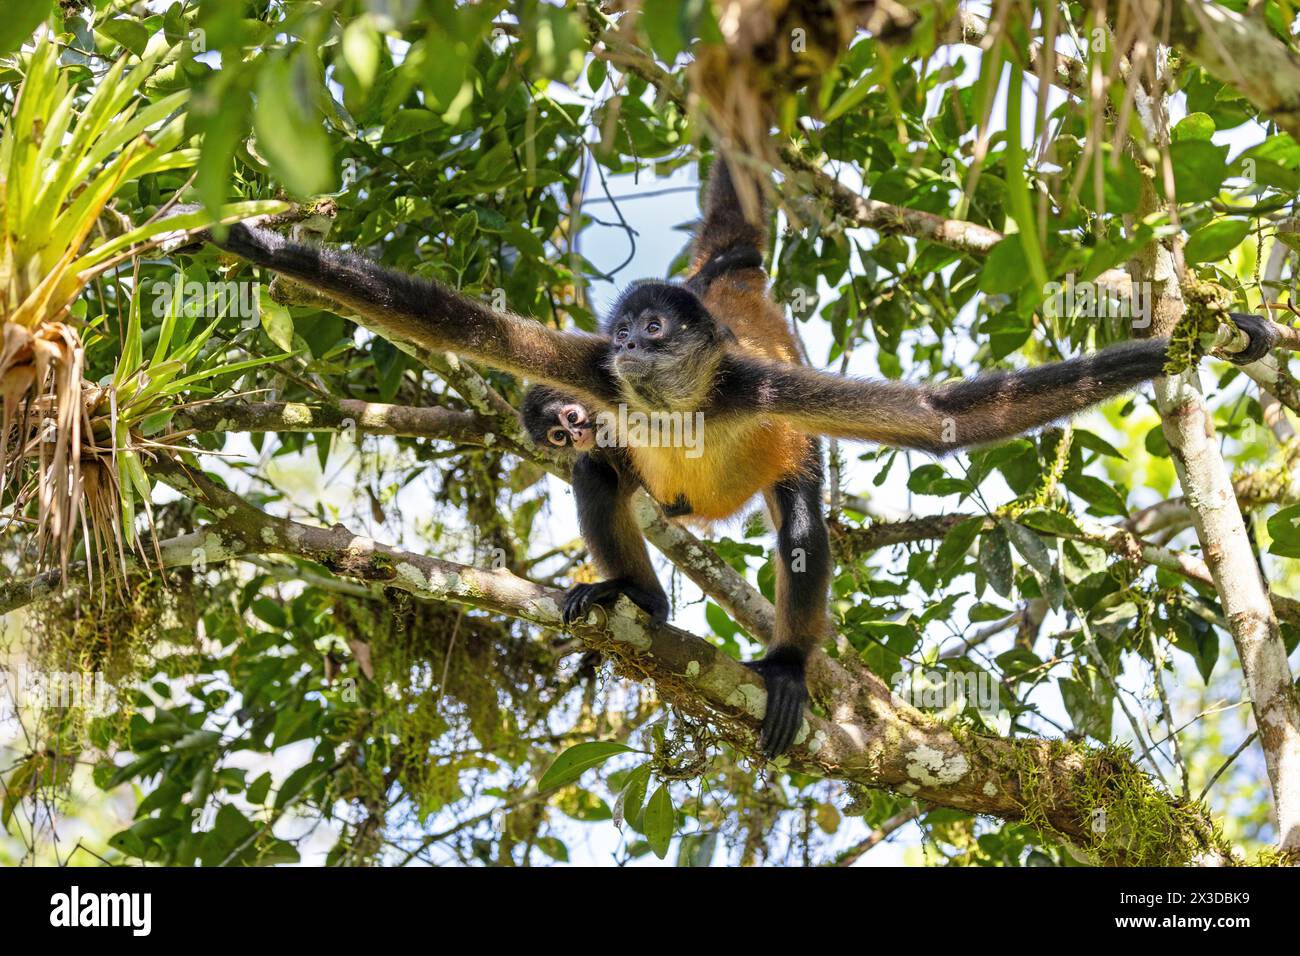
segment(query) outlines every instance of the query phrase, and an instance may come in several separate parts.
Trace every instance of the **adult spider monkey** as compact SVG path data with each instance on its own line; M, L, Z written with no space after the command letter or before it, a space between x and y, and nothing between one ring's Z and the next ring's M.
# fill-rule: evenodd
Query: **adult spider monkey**
M535 439L587 449L574 465L574 485L584 537L608 580L571 589L562 610L567 624L624 594L660 623L669 609L631 510L631 495L639 484L677 516L705 522L733 515L761 491L778 530L777 625L767 655L750 665L766 682L767 700L759 744L769 759L789 748L799 731L806 699L805 661L826 635L831 559L821 508L822 464L818 435L855 439L935 452L1006 439L1073 414L1161 374L1168 344L1163 338L1128 342L1082 357L1020 371L993 373L938 386L844 377L802 366L790 326L769 296L762 261L766 229L743 215L725 161L714 166L687 282L638 281L616 302L600 335L557 330L481 303L436 282L402 274L355 255L291 241L261 226L232 225L219 247L312 287L365 319L366 326L388 337L440 351L452 351L550 388L529 395L526 420ZM693 458L684 447L593 447L587 434L593 415L614 411L620 402L630 411L702 413L706 424L703 453ZM1262 357L1276 341L1272 325L1254 316L1233 316L1251 344L1231 359L1243 364Z

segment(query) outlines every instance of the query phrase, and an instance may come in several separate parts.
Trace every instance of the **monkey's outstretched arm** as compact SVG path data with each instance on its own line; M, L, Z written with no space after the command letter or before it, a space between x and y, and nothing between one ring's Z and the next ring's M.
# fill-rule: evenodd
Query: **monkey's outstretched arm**
M487 306L436 282L400 273L353 254L292 241L267 228L243 223L231 226L224 240L217 243L224 250L301 282L355 312L373 331L434 350L455 352L499 369L560 387L600 407L616 399L616 389L603 361L609 345L605 337L578 332L558 332L537 322Z
M717 395L722 396L713 411L752 411L786 419L810 433L938 452L1007 439L1067 417L1161 375L1166 359L1167 339L1150 339L1118 344L1091 355L1019 371L993 373L934 387L889 381L843 378L821 371L729 353L724 360ZM1276 336L1270 324L1255 316L1233 316L1235 322L1251 336L1251 346L1233 360L1244 363L1258 359L1270 349Z

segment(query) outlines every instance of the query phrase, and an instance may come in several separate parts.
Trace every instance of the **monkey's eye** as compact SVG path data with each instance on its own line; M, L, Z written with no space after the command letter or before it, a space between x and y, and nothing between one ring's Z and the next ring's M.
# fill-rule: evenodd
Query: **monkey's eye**
M625 341L629 335L629 330L625 327L623 327L618 329L615 335L615 340L619 342Z
M655 335L659 334L662 328L661 323L657 320L652 319L647 323L646 330L647 334Z
M567 421L571 424L577 424L579 420L579 413L575 410L569 412L566 417Z
M548 433L548 440L553 444L559 446L563 446L567 444L568 436L566 431L559 427L551 429Z

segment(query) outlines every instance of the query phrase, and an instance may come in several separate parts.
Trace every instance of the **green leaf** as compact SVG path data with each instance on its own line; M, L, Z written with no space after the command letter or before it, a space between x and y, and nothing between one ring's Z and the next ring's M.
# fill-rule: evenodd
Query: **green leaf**
M652 766L648 761L632 770L623 789L616 800L613 816L616 825L621 827L624 821L636 821L644 806L646 793L651 776Z
M1010 677L1023 675L1042 667L1043 661L1031 651L1022 647L1018 647L997 656L995 659L996 665Z
M585 771L603 763L611 757L621 753L632 752L634 748L614 741L595 741L578 744L560 754L538 783L538 789L544 791L567 785L577 781Z
M224 804L219 809L212 829L204 837L200 854L205 865L214 866L223 864L237 850L247 842L251 846L250 840L257 831L256 826L231 804ZM243 853L235 854L234 860L239 860Z
M525 43L532 58L529 67L535 66L542 76L561 80L568 83L579 75L585 62L583 28L572 11L547 4L539 4L531 30L525 32Z
M129 18L115 18L100 22L95 27L95 31L138 56L143 56L151 35L149 30L137 20Z
M1114 700L1114 693L1100 679L1094 679L1091 686L1075 679L1062 677L1058 681L1063 703L1076 729L1101 741L1110 740Z
M909 490L917 494L943 496L955 493L967 494L973 491L973 486L966 480L949 476L939 464L927 463L916 468L909 477L908 484Z
M1187 241L1184 251L1185 260L1190 263L1221 260L1230 254L1246 237L1250 230L1250 221L1242 219L1221 219L1210 223L1194 232Z
M726 611L712 602L707 602L706 607L706 619L712 632L717 636L725 640L732 638L739 632L739 628Z
M962 522L949 531L935 554L934 561L935 567L942 573L946 573L954 568L961 562L983 528L986 519L981 515Z
M1079 534L1080 530L1075 522L1069 516L1056 511L1042 508L1034 508L1026 511L1019 516L1018 522L1037 531L1057 536L1068 537Z
M51 0L12 0L5 4L5 8L0 18L0 54L5 54L17 49L32 36L36 29L49 14L52 4Z
M1267 529L1271 539L1268 552L1286 558L1300 558L1300 504L1282 508L1267 520Z
M288 619L283 605L267 597L259 597L254 602L252 608L254 615L267 624L276 629L285 629L288 625Z
M660 59L667 63L672 63L680 53L686 49L689 37L683 35L683 0L656 0L642 8L642 25L650 39L652 47Z
M257 864L262 866L285 865L300 863L300 855L297 849L291 844L282 840L275 840L269 845L259 850L256 860Z
M870 93L877 88L874 70L861 76L826 109L823 118L826 123L830 123L856 107L865 100Z
M382 138L385 143L400 142L439 126L442 122L437 115L429 110L412 108L400 110L385 123Z
M1066 473L1065 484L1068 490L1086 500L1099 514L1121 516L1127 515L1127 507L1124 497L1107 482L1095 476Z
M312 778L320 773L319 767L314 763L309 763L292 771L280 787L276 795L274 806L276 810L282 810L292 802L305 788Z
M1089 430L1076 427L1074 434L1074 441L1076 445L1122 461L1126 460L1125 456L1115 447Z
M1116 166L1109 158L1098 157L1096 161L1104 162L1103 188L1107 214L1122 214L1134 212L1140 199L1143 182L1143 176L1131 157L1124 153Z
M651 849L660 860L665 858L675 830L675 812L668 786L665 782L655 791L646 808L644 818L644 832Z
M706 832L684 834L679 842L677 861L678 867L709 867L715 852L718 840L718 830L710 830Z
M1004 619L1012 613L1010 609L991 603L981 602L972 606L969 613L969 618L972 623L985 623Z
M268 794L272 781L272 777L269 771L260 775L246 790L246 798L252 805L260 805L264 803Z
M342 52L344 60L356 79L362 94L367 94L374 83L378 70L381 56L382 38L376 28L372 17L367 12L354 20L345 28L342 41Z
M1051 553L1036 532L1018 523L1003 519L999 523L1005 530L1010 541L1020 555L1041 578L1045 579L1050 576L1054 562Z
M438 110L434 117L441 121L439 114L449 111L465 87L470 64L464 44L438 34L436 30L429 36L430 49L437 51L425 56L421 75L427 103Z
M1176 124L1172 131L1172 137L1174 141L1190 140L1199 140L1210 141L1215 131L1215 125L1213 120L1208 114L1201 112L1193 112L1186 116Z
M547 856L558 862L569 862L570 858L566 845L556 837L545 836L538 838L535 842L536 847Z
M252 97L245 81L232 80L225 83L205 97L203 109L192 108L186 118L187 132L201 133L203 137L201 150L195 173L195 187L205 207L213 212L228 198L233 158L237 148L247 136L250 128Z
M589 87L593 92L597 92L603 86L608 74L608 67L605 61L597 57L592 57L587 66L586 78Z
M988 294L1014 293L1022 287L1032 278L1024 266L1024 252L1019 236L1006 236L996 245L985 259L979 275L979 290Z
M173 744L173 749L179 751L194 750L210 748L221 740L220 732L208 730L195 730L186 734Z
M1009 597L1013 584L1013 568L1008 536L1004 529L999 526L984 532L981 536L978 558L980 566L994 591L1004 597Z
M1226 162L1228 147L1201 140L1188 139L1172 143L1170 147L1170 161L1173 168L1177 200L1181 202L1198 202L1208 200L1217 196L1228 173Z
M265 289L259 289L258 309L262 327L273 343L286 352L293 352L294 325L292 317L288 309L282 305L273 301Z
M258 148L267 159L274 174L291 194L307 197L330 191L334 186L334 166L331 148L322 124L323 119L314 96L323 83L310 58L301 51L290 61L277 57L264 64L258 76L254 121Z

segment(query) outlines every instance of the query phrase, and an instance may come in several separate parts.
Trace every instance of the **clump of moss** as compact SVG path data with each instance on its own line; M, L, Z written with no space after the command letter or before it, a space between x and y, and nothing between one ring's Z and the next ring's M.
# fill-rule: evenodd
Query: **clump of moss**
M1232 305L1233 297L1229 291L1214 283L1188 278L1183 287L1185 313L1171 333L1164 370L1165 375L1177 375L1195 366L1207 351L1206 343L1212 340Z
M1043 508L1065 512L1058 496L1059 484L1069 466L1074 433L1072 426L1045 434L1043 443L1053 442L1047 466L1029 491L998 509L998 513L1014 520L1028 511Z
M102 674L109 683L117 684L133 680L141 675L148 649L169 612L176 610L174 596L161 577L144 577L133 581L123 594L71 591L43 602L32 613L32 645L29 649L34 663L44 670L89 675Z
M1207 853L1227 859L1231 848L1203 804L1180 800L1167 793L1133 763L1131 750L1118 744L1096 749L1072 741L1024 742L1010 748L1010 770L1016 778L1024 822L1045 833L1056 835L1083 851L1092 860L1103 865L1146 866L1182 866ZM1068 833L1050 819L1067 805L1076 824Z
M24 651L32 671L40 676L39 686L45 702L32 704L40 711L31 713L29 730L41 739L40 750L57 763L67 760L69 772L43 775L56 783L67 782L73 764L88 747L102 746L127 724L134 712L133 697L127 691L157 669L159 657L155 652L159 642L184 643L193 641L197 603L189 597L189 572L131 577L124 590L71 588L32 607L28 612Z
M1287 850L1269 846L1261 849L1250 863L1254 866L1271 867L1291 867L1300 866L1300 850Z
M335 780L337 794L365 802L367 794L381 806L394 783L399 784L423 817L460 798L461 772L490 765L493 754L513 763L527 759L530 732L544 726L546 716L569 689L555 680L555 659L544 644L520 637L518 628L445 603L417 601L401 590L389 589L381 602L339 598L334 613L348 639L368 645L374 673L358 685L360 707L350 711L348 735L359 742L358 757Z

